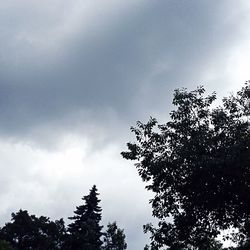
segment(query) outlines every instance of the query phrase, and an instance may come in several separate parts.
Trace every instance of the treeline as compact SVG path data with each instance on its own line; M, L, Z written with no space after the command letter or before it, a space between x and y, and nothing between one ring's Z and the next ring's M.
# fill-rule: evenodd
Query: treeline
M94 185L90 191L90 193L82 198L84 204L77 206L73 216L68 218L72 221L67 227L62 218L58 220L52 221L48 217L42 216L38 217L34 215L29 215L28 210L20 210L16 213L12 213L12 217L11 222L6 223L0 230L0 250L26 250L30 249L43 250L113 250L120 250L127 249L127 245L125 241L125 237L124 230L118 228L116 222L108 223L106 230L106 232L101 224L102 210L99 205L100 199L99 200L96 186Z

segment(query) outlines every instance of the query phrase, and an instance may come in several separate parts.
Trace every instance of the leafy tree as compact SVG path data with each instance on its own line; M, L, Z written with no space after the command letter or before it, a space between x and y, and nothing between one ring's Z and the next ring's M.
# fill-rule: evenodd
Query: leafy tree
M57 220L55 222L48 220L50 219L44 216L42 216L38 218L34 217L34 222L35 226L38 230L38 232L35 237L36 241L36 246L37 244L38 249L52 249L50 250L62 249L66 235L66 230L65 225L63 219Z
M136 137L136 142L127 144L128 152L121 152L124 158L136 161L135 165L143 181L147 182L146 188L154 192L155 196L150 202L153 209L153 215L159 219L158 228L149 224L144 227L145 232L151 232L151 249L218 249L218 245L215 239L221 231L231 228L235 228L239 230L237 242L246 241L247 236L246 227L250 221L250 132L247 118L250 109L248 104L249 92L246 84L237 94L224 98L221 106L213 108L213 103L216 98L216 93L205 96L205 88L199 87L193 91L189 92L185 89L177 89L174 93L173 104L177 108L170 113L170 120L164 124L158 124L157 119L151 118L147 123L137 122L137 126L130 128Z
M68 248L74 250L100 250L102 243L101 239L102 233L101 234L102 226L100 226L101 217L101 213L102 209L98 205L100 201L97 196L98 196L97 189L95 184L90 191L89 195L83 197L84 204L80 206L77 206L73 217L68 217L73 221L68 227L69 236L67 242Z
M12 213L12 222L8 222L1 230L0 239L10 243L13 248L18 250L27 249L47 249L54 250L61 249L62 244L65 236L66 231L63 219L54 222L49 220L49 218L42 216L38 218L34 215L29 215L28 211L24 210L20 210L16 213Z
M118 228L116 222L112 222L114 223L108 223L106 232L104 234L104 245L103 250L122 250L127 249L127 244L125 241L126 235L125 237L124 230Z
M6 225L2 228L1 233L1 237L3 237L3 240L10 242L13 247L22 250L20 249L25 249L34 248L35 242L34 234L35 236L36 234L36 230L33 224L33 222L32 218L28 213L26 210L20 210L16 213L12 213L12 222L6 223Z

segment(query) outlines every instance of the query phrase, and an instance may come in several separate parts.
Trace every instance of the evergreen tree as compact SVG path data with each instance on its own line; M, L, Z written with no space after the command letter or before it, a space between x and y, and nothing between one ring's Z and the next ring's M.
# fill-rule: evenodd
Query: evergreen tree
M74 250L100 250L102 243L101 239L102 233L101 234L102 226L100 226L101 216L101 212L102 210L99 205L98 205L100 201L97 196L98 196L97 189L95 184L90 191L89 195L83 197L84 204L80 206L77 206L73 217L68 218L73 221L68 227L69 236L67 242L68 248Z
M107 225L107 229L105 233L104 234L104 245L103 250L122 250L127 249L127 244L125 241L126 235L125 237L124 230L118 228L116 222L112 222L114 223L110 223Z

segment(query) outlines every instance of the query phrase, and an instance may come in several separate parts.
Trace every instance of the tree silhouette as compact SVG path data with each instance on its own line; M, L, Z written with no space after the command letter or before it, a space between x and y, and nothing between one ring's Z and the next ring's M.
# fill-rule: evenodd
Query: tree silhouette
M90 191L89 195L83 197L84 204L76 207L74 212L74 216L68 218L74 222L71 222L66 229L63 219L52 221L47 217L43 216L37 217L34 215L29 215L27 210L20 210L16 213L12 213L11 222L6 223L0 230L0 250L10 250L14 249L23 250L31 249L44 250L97 250L105 249L120 250L127 248L124 231L118 228L115 222L107 225L107 231L104 233L101 232L103 226L100 225L102 208L100 208L97 190L95 184ZM102 237L104 241L104 246L101 245L103 244Z
M55 222L48 220L50 219L44 216L40 216L42 217L36 218L36 216L34 221L35 225L38 229L39 233L35 236L38 249L62 249L66 235L66 229L65 224L63 219L57 220Z
M21 250L24 249L34 248L35 246L35 240L34 235L37 235L38 231L34 226L33 219L28 213L26 210L20 210L16 213L12 213L12 222L6 223L6 225L2 228L1 233L1 237L2 235L3 239L11 243L13 247Z
M65 235L66 231L63 219L53 222L49 220L49 218L42 216L38 218L34 215L30 216L27 210L20 210L16 213L12 213L12 222L6 223L4 227L1 229L0 236L0 240L2 240L2 245L8 243L15 249L21 250L34 249L47 249L54 250L61 249Z
M98 205L100 201L97 196L98 196L97 189L95 184L90 191L89 195L83 197L84 204L76 207L76 209L74 212L75 216L69 217L69 219L74 221L68 226L68 232L70 233L68 239L68 245L70 249L75 250L97 250L101 249L102 242L101 240L102 232L101 234L102 226L100 226L101 217L101 213L102 209Z
M126 237L123 230L117 227L116 221L112 223L108 223L106 232L104 233L104 237L103 242L104 240L104 245L103 250L122 250L127 249L127 244L125 240Z
M222 99L222 105L216 108L212 107L216 94L205 96L205 91L202 86L193 91L189 92L185 89L177 89L174 93L173 104L178 108L170 113L170 121L164 124L159 125L155 118L151 118L147 123L137 122L137 126L131 129L136 137L136 143L128 143L128 152L122 152L123 157L130 160L135 160L138 171L143 180L148 183L147 189L153 191L155 195L151 202L154 216L160 219L156 228L149 224L144 227L145 232L151 232L151 249L159 249L163 246L167 249L216 249L216 246L206 247L212 243L218 245L214 238L219 235L221 230L236 228L240 231L234 238L236 242L244 242L249 232L247 226L250 221L250 133L247 117L249 113L247 84L236 94Z

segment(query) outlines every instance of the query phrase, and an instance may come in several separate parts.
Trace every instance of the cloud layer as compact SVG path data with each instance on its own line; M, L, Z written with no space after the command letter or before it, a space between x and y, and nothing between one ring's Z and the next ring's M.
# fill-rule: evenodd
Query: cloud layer
M3 31L1 35L1 77L0 81L1 97L1 131L10 135L27 133L37 127L58 121L63 128L66 120L70 119L75 124L79 119L85 123L100 122L111 112L124 122L133 119L145 110L158 110L175 87L194 84L210 83L216 86L219 77L226 81L230 74L227 70L229 61L239 49L239 43L249 40L249 32L247 28L249 21L248 10L244 5L229 1L222 1L216 5L208 1L199 2L173 1L160 1L156 3L138 1L133 3L129 0L127 4L110 1L107 5L99 1L85 2L77 1L70 5L67 1L54 1L53 5L45 1L41 5L28 0L23 4L13 1L9 4L4 3L0 6Z

